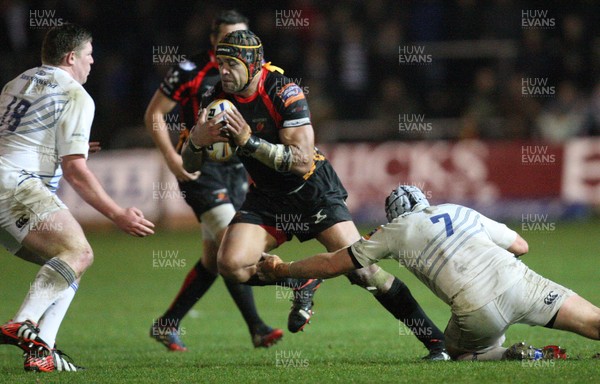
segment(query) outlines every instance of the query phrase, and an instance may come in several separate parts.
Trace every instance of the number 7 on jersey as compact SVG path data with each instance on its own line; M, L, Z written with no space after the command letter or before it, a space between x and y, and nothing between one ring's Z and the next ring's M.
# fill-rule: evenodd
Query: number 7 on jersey
M445 224L445 228L447 237L448 237L454 234L453 226L452 225L452 221L448 213L438 215L434 216L433 215L430 219L433 224L438 223L441 219L443 220Z

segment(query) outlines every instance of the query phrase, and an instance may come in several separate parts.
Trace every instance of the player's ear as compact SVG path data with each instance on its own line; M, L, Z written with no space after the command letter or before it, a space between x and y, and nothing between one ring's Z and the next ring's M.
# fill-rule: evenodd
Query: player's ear
M65 55L65 59L66 64L70 65L74 64L75 60L76 53L75 51L71 51Z

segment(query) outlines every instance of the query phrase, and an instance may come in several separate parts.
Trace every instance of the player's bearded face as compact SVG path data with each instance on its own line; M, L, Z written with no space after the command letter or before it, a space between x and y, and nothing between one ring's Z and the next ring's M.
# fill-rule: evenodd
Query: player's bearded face
M247 82L247 71L245 65L234 59L225 59L217 58L223 90L228 93L236 93L242 90Z

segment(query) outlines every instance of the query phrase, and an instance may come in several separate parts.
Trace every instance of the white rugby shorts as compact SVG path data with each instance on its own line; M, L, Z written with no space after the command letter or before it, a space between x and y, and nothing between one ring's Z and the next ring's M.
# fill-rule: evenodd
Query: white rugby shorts
M483 352L502 345L505 339L504 334L510 325L519 323L531 325L544 326L549 323L567 298L575 294L573 291L545 278L525 266L526 270L523 278L505 292L483 307L471 312L463 313L455 310L445 330L446 342L447 346L463 353L470 352Z
M8 251L14 254L21 248L21 244L23 240L29 233L32 227L52 213L63 209L67 209L66 205L53 193L48 189L40 179L33 177L23 181L13 190L0 196L0 244L5 247Z

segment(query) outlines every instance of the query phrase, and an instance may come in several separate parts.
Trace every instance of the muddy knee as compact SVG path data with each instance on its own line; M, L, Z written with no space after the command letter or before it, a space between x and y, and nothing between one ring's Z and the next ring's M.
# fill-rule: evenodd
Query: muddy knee
M375 265L371 265L371 266L356 270L349 273L346 276L352 284L358 285L375 295L378 295L387 292L393 283L394 276Z

